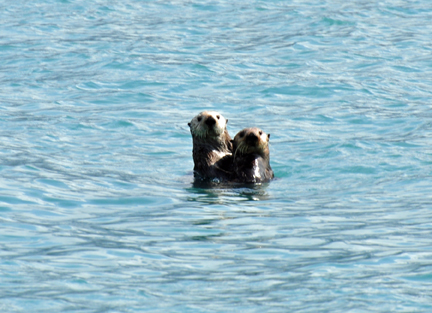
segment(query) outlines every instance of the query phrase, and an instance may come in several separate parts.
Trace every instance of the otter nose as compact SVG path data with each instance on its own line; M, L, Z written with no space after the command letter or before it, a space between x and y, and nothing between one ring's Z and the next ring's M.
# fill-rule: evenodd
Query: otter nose
M216 121L212 116L209 116L205 122L208 126L211 126L215 125Z
M254 133L251 133L247 135L247 141L253 143L257 142L258 138Z

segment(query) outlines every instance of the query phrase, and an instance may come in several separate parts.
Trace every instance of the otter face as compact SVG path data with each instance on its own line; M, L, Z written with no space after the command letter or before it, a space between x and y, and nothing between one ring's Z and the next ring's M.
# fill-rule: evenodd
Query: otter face
M267 134L258 128L246 128L237 133L233 141L235 153L235 155L240 154L252 154L254 153L261 154L267 150L269 142L270 134Z
M228 120L225 119L220 113L213 111L204 111L195 116L188 125L190 129L192 136L200 138L217 137L221 136L225 131Z

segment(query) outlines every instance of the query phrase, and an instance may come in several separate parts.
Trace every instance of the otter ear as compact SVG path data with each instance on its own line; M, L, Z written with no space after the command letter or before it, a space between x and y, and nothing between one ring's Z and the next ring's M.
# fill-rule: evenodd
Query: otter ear
M226 119L226 125L228 123L228 119Z
M191 123L188 123L189 128L191 125Z
M270 134L268 134L268 140L270 138Z

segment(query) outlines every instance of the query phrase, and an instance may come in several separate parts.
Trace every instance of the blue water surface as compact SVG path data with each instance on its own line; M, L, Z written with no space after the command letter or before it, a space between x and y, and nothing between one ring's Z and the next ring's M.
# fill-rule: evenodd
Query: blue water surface
M317 0L299 1L167 1L0 0L0 291L0 312L432 312L432 22L432 2L424 0L342 1ZM256 126L271 134L271 164L277 178L268 184L253 186L221 186L203 189L193 185L192 142L187 123L202 110L217 110L226 117L231 137L244 127Z

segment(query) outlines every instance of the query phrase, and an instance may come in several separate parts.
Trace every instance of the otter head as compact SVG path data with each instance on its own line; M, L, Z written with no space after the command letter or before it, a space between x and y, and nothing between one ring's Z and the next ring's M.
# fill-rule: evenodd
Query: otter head
M265 133L260 129L255 127L253 128L246 128L240 131L235 137L233 141L234 158L238 155L253 154L257 154L263 156L263 157L268 154L268 147L270 135Z
M206 139L207 138L216 138L222 136L226 130L227 121L220 113L213 111L204 111L195 116L188 125L190 128L191 133L194 138Z

